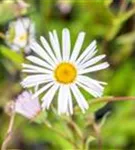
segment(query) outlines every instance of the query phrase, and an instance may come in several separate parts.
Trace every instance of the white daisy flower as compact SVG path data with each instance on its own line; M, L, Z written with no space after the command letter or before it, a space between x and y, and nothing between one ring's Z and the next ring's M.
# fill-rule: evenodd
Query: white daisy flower
M28 17L20 17L22 18L18 18L16 21L12 21L9 25L8 32L7 30L6 37L6 41L10 48L17 52L21 50L19 49L24 49L25 53L29 53L30 51L30 44L35 41L35 29L34 25Z
M99 64L95 64L99 61L106 57L105 55L101 55L94 57L97 51L96 48L96 41L93 41L80 55L81 48L84 40L85 34L84 32L80 32L78 36L72 52L71 51L71 47L70 34L68 29L63 29L62 34L62 48L61 50L57 34L55 30L53 32L49 32L49 36L51 45L51 47L44 37L40 38L43 48L37 42L33 43L31 47L33 51L38 55L36 56L28 56L27 59L35 64L33 65L27 64L23 64L23 71L31 74L23 80L21 84L25 88L35 87L38 83L40 85L40 89L36 92L35 91L34 98L42 93L45 95L42 98L42 109L48 109L56 94L57 95L58 105L58 113L60 114L62 113L73 114L73 98L75 98L79 106L83 112L88 108L88 104L84 97L79 88L79 86L95 97L101 97L103 93L103 88L102 84L106 84L104 82L98 81L91 78L87 76L87 74L101 70L106 68L110 65L106 62Z
M25 91L17 97L15 104L15 112L19 113L20 114L29 119L32 119L38 115L41 110L41 108L38 98L36 98L32 99L32 96L33 94L29 92Z

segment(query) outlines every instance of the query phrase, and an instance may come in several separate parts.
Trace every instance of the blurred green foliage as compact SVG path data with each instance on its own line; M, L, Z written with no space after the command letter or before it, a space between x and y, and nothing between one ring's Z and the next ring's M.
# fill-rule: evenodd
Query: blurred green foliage
M107 0L71 0L69 4L73 7L67 15L59 11L55 0L26 0L31 5L26 14L36 23L37 39L38 40L40 35L45 35L48 39L48 30L56 29L61 38L61 32L62 28L67 27L69 28L71 33L72 46L75 42L78 32L82 31L86 31L86 37L83 49L94 39L96 39L98 44L99 54L103 53L107 54L107 60L110 64L110 68L99 73L95 73L92 77L108 82L108 84L105 89L105 95L122 96L135 96L135 19L135 0L123 0L119 1ZM135 102L131 101L125 102L116 102L112 104L113 108L101 130L102 145L104 150L113 149L135 149ZM8 117L4 112L3 108L5 104L22 90L19 84L21 77L18 73L21 68L21 64L24 60L22 53L18 54L12 51L8 48L3 39L0 42L0 105L1 109L0 114L0 126L1 130L0 139L1 144L8 124ZM38 124L30 123L22 117L16 116L15 133L14 137L19 144L25 145L36 143L42 143L46 142L48 146L47 149L72 149L72 145L55 133L42 125ZM71 130L69 130L69 126L54 113L50 110L47 117L53 125L53 126L73 139L73 141L79 142L76 137L78 135L72 135ZM3 31L9 21L15 18L14 10L11 9L9 3L4 4L0 1L0 30ZM85 115L79 111L73 118L78 124L81 129L85 132L86 121L85 120L91 113L95 112L106 104L91 107ZM96 139L90 145L92 149L98 149ZM96 136L91 129L89 134ZM86 93L86 99L91 99L87 95ZM12 145L17 145L16 141ZM19 140L24 142L19 143Z

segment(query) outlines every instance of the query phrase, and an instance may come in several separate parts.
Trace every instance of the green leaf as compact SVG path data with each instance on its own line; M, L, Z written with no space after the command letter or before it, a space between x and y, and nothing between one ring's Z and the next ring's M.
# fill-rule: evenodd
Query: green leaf
M11 61L19 68L21 68L21 64L22 64L24 60L22 54L21 53L17 53L8 48L4 46L0 45L0 50L3 56L7 58Z
M107 112L103 117L100 123L100 128L104 125L106 121L108 116L110 113L111 112Z

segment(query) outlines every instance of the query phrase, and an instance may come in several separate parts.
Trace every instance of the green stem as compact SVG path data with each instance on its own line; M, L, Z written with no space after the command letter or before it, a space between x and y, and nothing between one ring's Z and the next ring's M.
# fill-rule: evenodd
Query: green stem
M80 149L83 150L84 150L84 139L83 134L80 128L72 119L72 118L65 120L67 121L69 126L72 130L73 134L74 132L74 130L77 135L77 138L78 136L81 142L79 145L80 145ZM76 139L75 138L75 140L76 140Z
M66 118L66 120L68 123L74 130L80 139L83 139L83 134L79 126L70 118L71 119L67 118L69 119Z
M47 122L45 122L46 127L50 128L49 129L57 134L63 138L67 141L72 145L76 148L74 149L79 149L78 145L71 140L71 139L61 132L53 127Z
M103 97L95 99L94 99L88 103L91 105L98 103L107 102L121 101L131 100L135 100L135 96L124 96L126 97L122 96L118 97L110 96L106 96L108 97Z

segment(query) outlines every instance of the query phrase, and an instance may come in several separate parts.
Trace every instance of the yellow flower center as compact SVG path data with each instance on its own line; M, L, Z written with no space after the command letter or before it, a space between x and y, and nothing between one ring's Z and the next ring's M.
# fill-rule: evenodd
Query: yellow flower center
M67 84L71 83L75 80L77 73L77 71L75 67L70 63L67 63L63 62L65 63L60 63L57 67L54 72L54 75L56 79L59 83Z
M27 34L24 34L20 36L19 39L21 41L25 41L27 38Z

